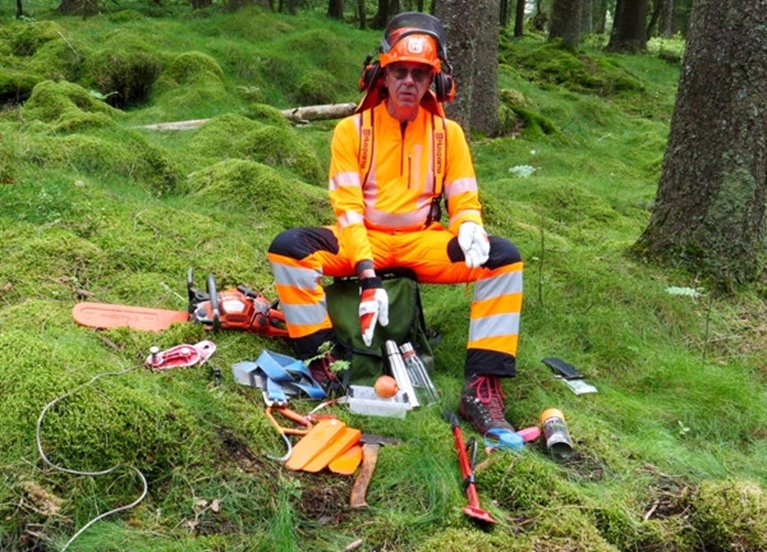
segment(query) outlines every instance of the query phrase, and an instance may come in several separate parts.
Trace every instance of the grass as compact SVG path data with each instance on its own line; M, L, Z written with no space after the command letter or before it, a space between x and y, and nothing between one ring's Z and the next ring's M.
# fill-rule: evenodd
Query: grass
M210 368L179 369L157 375L138 370L103 379L58 404L45 419L41 439L52 461L79 470L133 465L147 475L150 495L138 507L97 523L73 543L71 550L339 550L361 539L362 550L764 550L767 534L764 514L767 314L763 290L743 290L732 296L711 296L695 275L642 264L629 251L645 225L658 183L678 77L681 42L653 42L647 56L608 56L591 40L576 55L531 34L522 40L502 39L499 84L517 121L503 138L471 137L488 228L517 242L526 261L526 291L517 379L506 383L509 416L519 428L536 424L541 410L555 405L565 413L577 454L567 462L555 462L537 445L518 455L495 451L476 472L482 504L500 521L494 531L481 531L467 520L450 430L438 413L457 406L470 302L464 287L422 287L427 322L445 337L435 351L434 377L442 404L410 413L404 421L358 416L336 406L338 416L363 431L396 436L402 444L383 449L364 512L347 508L351 479L289 472L269 458L282 454L282 444L263 415L260 394L233 382L229 366L268 349L289 353L287 345L235 331L214 336L223 382L215 386ZM287 226L332 222L324 185L332 121L292 129L276 110L319 100L355 101L359 64L381 37L307 10L292 18L255 8L232 14L214 8L193 15L184 5L123 2L90 19L57 17L43 1L25 3L31 19L14 23L10 5L0 11L0 254L1 365L0 394L0 550L56 550L93 516L136 499L141 486L128 469L98 478L77 477L45 468L35 448L35 422L45 404L99 373L141 366L151 344L164 348L209 337L201 327L187 324L156 335L121 329L96 333L71 322L71 306L85 299L183 310L186 269L215 274L220 287L247 284L275 297L265 253L274 235ZM548 355L570 360L600 392L576 397L540 361ZM143 124L211 117L211 123L194 132L162 133L136 128ZM671 286L700 289L701 298L668 294ZM509 170L522 164L535 169L527 179ZM297 400L295 410L306 411L314 405ZM111 52L122 52L114 73Z

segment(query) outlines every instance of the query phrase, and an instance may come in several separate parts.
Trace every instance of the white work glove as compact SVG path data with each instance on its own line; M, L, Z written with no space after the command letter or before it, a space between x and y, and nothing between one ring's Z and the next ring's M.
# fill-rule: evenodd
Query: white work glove
M359 314L361 333L364 342L367 347L371 347L376 323L380 323L383 326L387 326L389 322L388 315L389 303L388 296L382 284L381 278L377 277L360 279L360 297Z
M486 232L482 226L474 222L468 221L462 223L459 228L458 237L458 242L465 256L465 261L468 268L476 268L488 261L490 248L489 240Z

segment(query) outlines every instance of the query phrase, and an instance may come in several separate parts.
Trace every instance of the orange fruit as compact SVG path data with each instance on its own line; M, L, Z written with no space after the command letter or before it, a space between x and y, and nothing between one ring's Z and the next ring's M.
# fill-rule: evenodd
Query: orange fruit
M397 381L393 377L386 375L382 375L375 381L374 390L378 396L384 398L390 398L397 394L399 387Z

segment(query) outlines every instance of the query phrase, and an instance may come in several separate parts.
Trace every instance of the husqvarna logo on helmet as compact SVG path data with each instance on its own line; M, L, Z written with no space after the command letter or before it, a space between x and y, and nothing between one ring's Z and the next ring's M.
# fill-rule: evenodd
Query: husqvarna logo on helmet
M425 47L426 39L422 37L409 37L407 43L407 49L409 53L416 54L423 54Z

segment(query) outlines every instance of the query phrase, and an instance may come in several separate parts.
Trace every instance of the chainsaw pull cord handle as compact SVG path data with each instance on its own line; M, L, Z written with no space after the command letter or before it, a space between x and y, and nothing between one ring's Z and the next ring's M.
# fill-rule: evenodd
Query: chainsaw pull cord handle
M221 328L220 317L220 313L218 301L218 297L214 274L208 274L206 282L206 287L209 297L212 315L212 322L214 331L219 331Z

